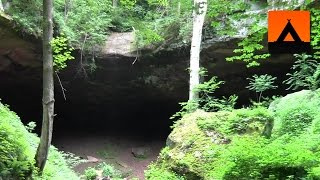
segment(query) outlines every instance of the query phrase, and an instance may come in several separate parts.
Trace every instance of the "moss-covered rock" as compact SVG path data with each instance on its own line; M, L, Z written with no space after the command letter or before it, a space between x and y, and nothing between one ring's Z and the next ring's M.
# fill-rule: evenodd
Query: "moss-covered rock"
M34 166L34 158L37 147L39 143L39 139L36 135L31 133L27 131L25 127L21 122L18 116L14 112L10 111L8 107L0 103L0 179L10 180L21 179L26 179L32 177L37 180L37 179L46 180L79 179L78 177L71 169L68 165L63 153L58 151L53 145L50 149L49 156L42 176L38 175L35 167Z
M320 135L318 125L320 109L320 101L319 92L302 91L297 93L292 94L273 102L270 108L258 107L234 110L230 112L213 112L209 113L201 111L186 115L176 123L172 132L169 136L167 142L167 146L161 152L157 161L150 166L146 173L148 179L156 179L161 180L167 179L158 174L170 174L181 179L195 180L202 179L209 180L224 179L229 180L238 179L242 180L253 179L320 179L319 167L320 159ZM288 120L292 121L290 126Z
M274 131L275 135L281 135L287 133L302 133L308 129L320 133L320 89L316 91L304 90L290 94L271 103L269 110L273 111L275 118L275 127Z

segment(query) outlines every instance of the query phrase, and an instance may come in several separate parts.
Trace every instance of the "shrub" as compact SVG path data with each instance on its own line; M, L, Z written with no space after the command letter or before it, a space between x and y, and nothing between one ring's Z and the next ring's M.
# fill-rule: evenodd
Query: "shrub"
M314 136L310 138L310 134L295 138L290 138L290 136L284 136L273 141L258 137L246 136L233 138L233 142L225 148L226 149L212 166L216 165L216 169L211 172L217 179L283 179L291 178L296 179L307 178L308 174L308 171L319 163L319 156L317 153L313 153L309 148L316 144L319 145L315 138L320 136ZM309 136L309 141L304 139Z
M315 90L320 87L320 64L317 60L311 59L309 58L312 58L312 55L302 54L294 54L295 58L297 59L291 69L292 69L293 73L287 73L287 77L288 75L290 77L282 83L289 85L288 89L292 89L295 90L303 88L307 88L310 90Z
M145 171L145 176L147 180L183 180L185 179L181 176L178 176L176 173L172 172L169 171L165 169L159 168L156 165L152 164L150 166L149 164L148 170Z
M95 180L98 175L95 169L91 167L89 167L89 168L85 170L85 176L87 180Z
M224 83L223 81L219 81L215 76L210 79L210 80L200 84L192 90L199 93L199 98L194 100L189 100L188 102L184 102L180 103L181 107L182 107L180 111L176 112L170 119L180 118L189 113L191 113L197 110L197 109L201 109L208 112L214 111L225 110L229 111L233 109L235 105L238 98L236 95L232 95L228 98L224 97L220 98L213 96L214 92L220 87L220 85ZM205 69L203 73L206 73ZM202 74L201 74L203 76L207 76Z
M320 179L320 170L319 166L320 160L320 113L320 90L314 91L304 90L283 97L272 102L269 109L260 106L256 106L252 108L241 109L230 111L211 112L196 111L182 117L182 119L175 123L174 128L167 140L167 147L162 150L158 159L146 172L149 179L156 179L162 175L169 173L173 173L177 176L182 176L187 179L219 179L223 180L236 179L242 180L253 179L275 180L276 179L297 179L316 180Z
M249 81L250 79L249 86L245 87L255 92L260 94L259 95L257 98L257 101L260 103L262 95L263 92L270 89L275 89L278 87L274 85L273 84L276 79L276 77L272 77L272 76L267 74L258 76L258 75L254 74L252 78L247 78Z
M113 166L103 163L101 166L103 176L108 177L115 177L119 175L119 173Z
M4 179L8 180L15 179L24 179L31 178L37 180L56 180L65 179L72 180L79 179L77 175L72 171L67 161L64 157L66 156L64 152L59 152L55 147L51 146L47 162L44 171L42 175L38 174L37 170L34 166L34 158L37 147L39 143L39 138L34 134L28 132L21 122L19 118L14 112L10 111L8 107L0 103L0 149L0 179ZM34 122L29 129L31 130L35 125Z
M287 133L294 134L298 134L307 130L308 129L313 129L313 131L318 131L316 130L320 128L318 123L320 120L319 111L320 113L320 103L318 99L320 98L319 90L315 92L305 90L303 91L297 92L286 96L278 100L271 104L269 109L274 112L275 120L275 136L282 135Z
M0 103L0 143L0 178L5 179L25 179L31 175L33 161L32 160L32 150L30 146L26 140L28 139L28 133L21 122L20 122L18 117L14 112L9 111L8 107Z

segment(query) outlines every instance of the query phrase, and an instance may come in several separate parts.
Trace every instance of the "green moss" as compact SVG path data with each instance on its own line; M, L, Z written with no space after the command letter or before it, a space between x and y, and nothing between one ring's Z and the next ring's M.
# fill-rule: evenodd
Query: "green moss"
M201 111L186 115L176 123L172 132L169 136L167 142L167 147L163 149L157 161L148 170L174 173L189 180L208 179L237 179L241 180L254 179L264 179L268 180L283 179L320 179L319 167L320 159L320 145L319 120L320 104L319 91L303 91L286 96L272 103L270 108L258 107L240 109L229 112L217 112L209 113ZM149 179L153 178L154 173L149 173Z
M231 112L223 112L211 113L205 117L198 116L196 119L197 124L201 130L206 130L215 131L223 135L244 134L252 133L256 132L263 133L266 124L273 124L273 118L270 112L266 108L262 107L257 107L252 109L248 108L235 110Z
M145 176L147 180L184 180L184 178L171 171L169 171L164 168L160 168L153 164L149 165L147 172L146 170L145 172Z
M0 179L25 179L32 176L34 179L45 180L56 180L67 179L71 180L75 179L79 179L77 175L73 172L64 157L64 153L58 151L55 147L51 146L48 159L42 176L38 175L35 167L34 166L34 158L37 147L39 143L39 138L35 134L29 133L21 122L18 116L14 112L10 111L8 107L0 103L0 142Z
M315 132L319 132L320 126L319 127L320 118L319 114L320 110L320 90L314 91L303 90L286 96L282 98L271 104L270 109L274 112L275 120L275 135L282 135L286 133L301 133L310 128Z
M33 161L32 157L32 148L27 141L29 137L26 130L23 125L19 120L17 115L9 110L7 107L0 103L0 143L0 177L3 177L3 179L24 179L31 174Z

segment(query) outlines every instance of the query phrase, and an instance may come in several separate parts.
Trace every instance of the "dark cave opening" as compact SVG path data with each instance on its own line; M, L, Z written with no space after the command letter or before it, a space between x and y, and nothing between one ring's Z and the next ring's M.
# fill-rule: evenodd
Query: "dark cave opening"
M53 138L72 133L78 133L87 134L91 133L100 134L120 134L165 139L170 132L173 122L170 118L174 113L180 110L179 102L187 101L188 94L188 73L186 69L188 65L188 58L184 57L144 60L138 61L133 67L132 62L135 58L120 58L101 59L96 62L98 68L92 73L88 73L87 77L79 72L79 61L69 62L68 68L59 75L66 92L66 101L63 97L61 88L58 80L55 75L55 108L54 133ZM41 68L26 68L13 66L5 72L0 72L0 80L1 84L0 95L2 102L10 105L11 110L17 113L25 124L31 121L35 121L37 125L36 132L40 134L42 111L41 97L42 93ZM237 107L239 108L250 103L250 98L254 99L256 95L245 88L248 84L247 78L255 74L271 74L278 77L277 81L278 89L269 91L264 95L280 94L288 93L281 82L285 79L285 75L290 69L289 63L265 64L257 68L246 68L245 64L229 63L224 61L216 64L210 72L208 77L216 75L226 83L214 94L219 97L235 94L239 96ZM217 63L207 61L203 66L210 67L210 63Z
M82 101L75 103L68 99L64 100L61 93L57 92L55 98L55 113L56 115L54 119L54 137L72 133L78 133L80 132L84 134L88 133L99 134L123 134L128 135L133 134L137 136L154 137L165 138L169 133L171 129L170 128L173 122L168 118L180 109L177 101L162 99L164 100L151 100L147 97L143 98L139 97L140 101L123 101L111 102L110 104L98 105L91 104L79 94L78 101ZM14 87L6 86L9 91L1 91L1 98L2 102L9 105L11 110L17 113L24 124L26 124L31 121L35 121L37 125L36 131L39 135L40 131L42 113L41 94L40 86L25 86ZM21 92L22 89L28 89Z
M134 69L126 63L119 65L119 63L109 62L104 66L108 69L101 69L90 75L89 79L83 76L78 74L77 62L69 63L69 70L60 74L60 78L66 91L66 101L63 97L62 91L57 77L55 75L55 111L53 139L59 137L69 134L102 134L106 135L115 134L140 136L150 138L165 139L171 131L170 126L174 123L170 118L180 107L178 103L180 99L170 97L152 87L146 88L138 84L133 84L129 82L136 77L136 73L141 70L139 65ZM42 112L42 92L41 69L29 69L12 67L15 71L2 72L0 78L1 85L0 92L0 97L2 102L9 105L11 110L17 113L24 125L33 120L37 125L35 132L40 135ZM186 94L181 96L188 96Z

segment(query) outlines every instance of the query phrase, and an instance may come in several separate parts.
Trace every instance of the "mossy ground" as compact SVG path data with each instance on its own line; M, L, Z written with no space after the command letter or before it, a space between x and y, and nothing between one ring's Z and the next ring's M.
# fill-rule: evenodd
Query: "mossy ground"
M72 171L67 161L64 157L65 154L63 152L59 152L55 147L51 146L48 159L43 173L41 176L37 174L36 168L34 166L34 158L37 147L39 142L39 138L34 134L27 131L25 127L21 122L18 116L14 112L10 111L8 107L0 103L0 173L0 179L26 179L31 177L31 175L33 179L46 180L61 180L65 179L72 180L80 179L77 174Z

